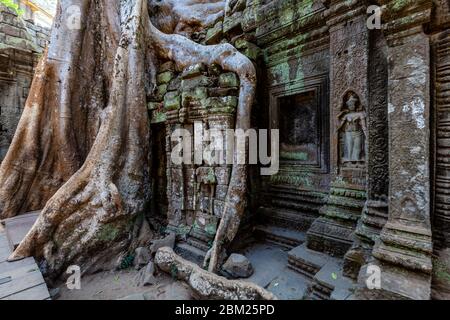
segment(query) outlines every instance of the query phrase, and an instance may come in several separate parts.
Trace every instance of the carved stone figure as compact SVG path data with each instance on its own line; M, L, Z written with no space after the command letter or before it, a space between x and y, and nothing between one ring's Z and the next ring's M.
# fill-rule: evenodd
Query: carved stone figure
M340 125L338 130L340 133L343 144L343 150L341 154L342 159L342 163L357 163L364 162L366 158L366 141L368 134L366 120L367 116L361 104L358 96L355 93L351 92L346 95L344 110L339 116Z

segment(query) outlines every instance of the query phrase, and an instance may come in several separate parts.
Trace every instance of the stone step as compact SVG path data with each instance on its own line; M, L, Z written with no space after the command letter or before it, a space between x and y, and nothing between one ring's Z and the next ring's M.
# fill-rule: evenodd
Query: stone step
M204 259L206 255L206 252L199 249L185 242L180 242L176 244L174 251L178 254L185 259L195 263L199 265L200 266L202 266Z
M354 281L348 278L343 275L343 265L342 260L327 255L327 254L311 250L306 247L306 243L291 250L288 254L288 267L293 270L309 278L311 282L308 292L308 299L315 300L345 300L350 298L354 294L352 290L356 284Z
M272 226L267 226L262 225L255 227L255 232L263 236L266 241L279 245L288 249L291 249L304 243L306 239L306 234L302 232L295 230L280 227Z
M348 278L343 275L343 268L342 263L334 261L328 261L314 277L312 287L312 294L317 297L321 298L325 300L346 300L353 294L352 290L356 284L355 282Z
M300 300L304 298L310 284L310 280L287 268L287 253L282 247L268 243L255 243L249 247L242 253L249 259L253 266L254 272L250 278L242 280L252 282L262 287L276 295L280 300Z
M192 237L188 237L188 238L186 241L188 244L205 252L207 252L209 249L209 245L202 241Z
M288 254L288 264L289 268L298 272L301 274L306 276L311 279L329 262L336 259L331 257L326 254L311 250L306 247L306 243L305 243L291 250Z

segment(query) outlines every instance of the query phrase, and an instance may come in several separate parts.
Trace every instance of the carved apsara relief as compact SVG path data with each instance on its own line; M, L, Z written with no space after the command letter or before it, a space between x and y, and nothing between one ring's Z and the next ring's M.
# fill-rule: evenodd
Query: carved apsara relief
M338 128L339 139L341 148L339 153L341 166L346 167L354 167L359 168L364 167L367 157L367 140L368 136L367 123L367 115L364 107L361 103L359 96L354 91L349 91L344 97L342 111L338 116L339 127Z

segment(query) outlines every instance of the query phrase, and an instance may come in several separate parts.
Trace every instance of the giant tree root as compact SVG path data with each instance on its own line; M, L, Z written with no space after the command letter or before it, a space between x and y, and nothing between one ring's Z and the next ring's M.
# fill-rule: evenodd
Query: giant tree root
M276 300L277 298L271 293L256 284L239 280L230 280L202 269L197 265L178 256L171 248L165 247L158 250L155 260L156 265L162 270L170 274L178 279L187 282L194 292L202 298L224 300Z

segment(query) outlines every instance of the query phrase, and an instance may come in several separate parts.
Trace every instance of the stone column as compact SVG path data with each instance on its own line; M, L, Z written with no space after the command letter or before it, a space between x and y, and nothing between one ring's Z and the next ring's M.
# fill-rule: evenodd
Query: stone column
M370 30L369 91L368 122L368 165L367 200L355 232L355 240L352 247L345 255L344 274L353 279L357 279L361 267L371 259L373 247L387 221L388 217L389 160L388 137L388 74L387 45L382 30Z
M418 299L429 299L432 265L431 257L432 249L432 239L430 217L430 129L429 124L430 102L430 47L429 38L423 31L423 24L430 21L432 0L399 3L399 1L380 1L383 5L384 30L388 41L389 76L388 109L389 133L389 173L390 177L389 198L389 218L373 251L373 255L381 270L381 290L372 290L371 296L386 298L387 297ZM360 272L360 277L364 278L365 268Z
M369 31L366 25L366 18L367 5L364 1L349 1L335 0L330 2L330 7L327 13L327 22L330 34L330 97L331 101L330 110L331 121L330 126L332 183L330 192L326 204L321 210L321 217L315 220L307 234L307 246L311 249L328 253L342 258L352 245L354 232L366 199L367 153L367 114L369 101L368 84L369 40ZM348 107L349 100L357 101L355 107ZM358 151L350 148L357 145Z

